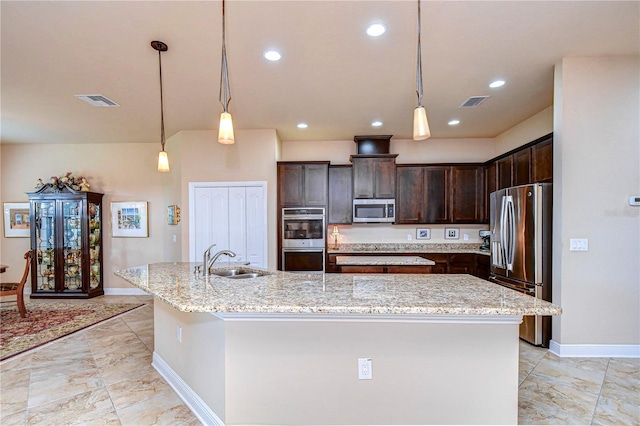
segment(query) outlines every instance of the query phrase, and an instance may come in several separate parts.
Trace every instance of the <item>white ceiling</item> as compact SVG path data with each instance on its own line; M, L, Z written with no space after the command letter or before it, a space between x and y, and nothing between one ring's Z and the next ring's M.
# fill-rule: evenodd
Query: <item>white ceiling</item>
M166 128L168 137L181 130L217 129L221 106L218 102L221 48L221 1L11 1L1 0L1 143L79 143L152 142L160 140L160 112L158 54L149 44L153 39L167 43L170 49L162 55ZM412 111L416 104L415 82L417 1L253 1L227 0L227 47L232 93L230 108L236 129L276 129L282 140L351 140L354 135L390 134L399 139L411 139ZM554 63L565 56L635 55L640 53L640 1L422 1L422 43L424 96L433 138L493 137L552 104ZM116 108L95 108L73 97L77 94L102 94L122 105ZM365 34L366 25L381 20L389 28L384 36L374 39ZM476 109L458 109L469 96L491 95L486 102ZM261 53L272 46L281 51L284 58L275 64L265 61ZM501 89L490 89L487 84L498 77L508 81ZM306 131L295 128L300 120L310 124ZM369 124L378 118L385 126L373 129ZM453 117L462 121L456 127L446 125Z

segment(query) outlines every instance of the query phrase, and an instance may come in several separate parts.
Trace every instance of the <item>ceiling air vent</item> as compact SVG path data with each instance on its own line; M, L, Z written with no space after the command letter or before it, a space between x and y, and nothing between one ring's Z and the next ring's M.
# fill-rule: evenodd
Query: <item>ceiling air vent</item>
M489 96L474 96L469 98L466 101L460 105L459 108L474 108L478 106L486 100Z
M106 97L102 95L97 94L95 95L76 95L74 96L96 107L116 107L120 105Z

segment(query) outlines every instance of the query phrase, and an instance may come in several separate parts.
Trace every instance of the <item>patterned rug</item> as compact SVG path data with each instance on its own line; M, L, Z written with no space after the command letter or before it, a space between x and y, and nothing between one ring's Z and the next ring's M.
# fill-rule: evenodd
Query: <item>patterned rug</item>
M28 314L26 318L21 318L14 303L3 304L0 308L0 361L68 335L136 308L145 305L145 303L105 303L104 301L78 300L31 300L26 303Z

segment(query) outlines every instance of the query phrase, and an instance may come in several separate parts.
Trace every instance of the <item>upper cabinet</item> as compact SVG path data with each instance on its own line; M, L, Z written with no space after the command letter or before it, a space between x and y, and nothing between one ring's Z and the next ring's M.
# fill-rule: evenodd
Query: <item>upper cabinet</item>
M328 196L328 174L329 162L278 162L278 201L279 207L323 207L327 206Z
M484 190L484 165L428 166L413 165L409 166L399 165L397 169L396 224L403 224L468 223L481 223L484 218L483 202Z
M532 154L531 159L533 182L541 182L545 183L552 182L553 174L553 138L549 137L531 147Z
M353 217L353 208L352 197L353 187L352 166L348 165L329 166L329 197L328 204L327 223L332 224L351 224Z
M395 198L396 188L395 160L398 154L379 154L377 155L353 155L351 159L353 166L353 198L359 198L390 199Z

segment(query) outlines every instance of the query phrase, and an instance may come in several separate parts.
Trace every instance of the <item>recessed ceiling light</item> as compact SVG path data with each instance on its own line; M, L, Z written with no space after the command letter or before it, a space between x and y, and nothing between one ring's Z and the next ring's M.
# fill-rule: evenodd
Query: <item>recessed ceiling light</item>
M386 26L383 24L379 23L375 23L368 26L366 31L368 35L373 37L377 37L385 33L386 31Z
M383 122L378 120L371 122L371 126L376 127L381 127L383 124Z
M456 125L460 123L460 120L455 119L448 121L448 125L452 126Z
M308 126L307 123L302 122L297 124L297 128L301 129L305 129L309 127Z
M492 82L489 85L490 88L497 88L502 86L506 83L505 82L504 80L496 80Z
M281 55L278 51L272 50L268 50L264 52L264 56L267 60L272 61L277 61L281 59Z

